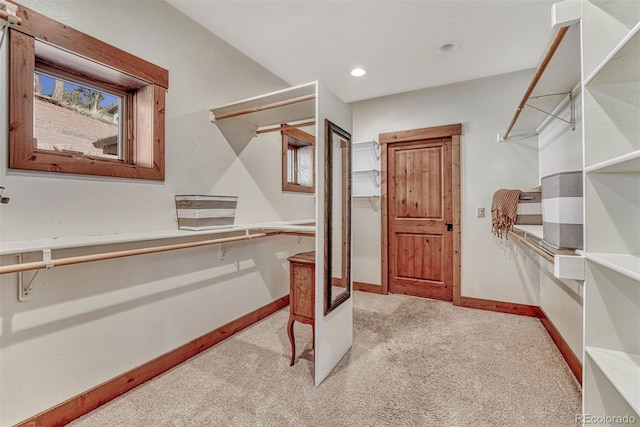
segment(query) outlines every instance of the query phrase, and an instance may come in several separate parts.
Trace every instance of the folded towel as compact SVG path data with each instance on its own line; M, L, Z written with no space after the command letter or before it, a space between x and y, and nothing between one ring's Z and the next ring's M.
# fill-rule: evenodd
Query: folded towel
M519 197L522 192L521 190L515 190L501 189L494 192L492 203L492 233L496 234L498 237L502 237L504 233L511 231L516 220L517 214L517 209Z

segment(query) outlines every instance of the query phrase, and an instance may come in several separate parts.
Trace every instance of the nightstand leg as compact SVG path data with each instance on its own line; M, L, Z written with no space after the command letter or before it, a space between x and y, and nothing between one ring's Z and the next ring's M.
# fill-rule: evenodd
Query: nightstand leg
M290 318L289 321L287 331L288 329L288 334L291 346L291 355L290 366L294 366L295 356L295 347L294 326L294 322L295 320Z

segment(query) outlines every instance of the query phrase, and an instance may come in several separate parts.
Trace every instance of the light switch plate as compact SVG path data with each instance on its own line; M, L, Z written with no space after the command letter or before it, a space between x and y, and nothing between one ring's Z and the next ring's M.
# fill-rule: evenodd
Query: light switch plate
M485 207L476 207L476 217L479 218L484 218L485 216Z

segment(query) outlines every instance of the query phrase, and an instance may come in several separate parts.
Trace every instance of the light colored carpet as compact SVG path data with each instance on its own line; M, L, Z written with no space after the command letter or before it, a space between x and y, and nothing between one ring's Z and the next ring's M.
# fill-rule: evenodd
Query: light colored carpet
M310 326L296 323L297 358L294 367L289 367L289 344L286 331L288 307L225 341L73 422L72 426L425 426L536 426L563 427L575 425L575 414L580 412L580 388L538 319L457 307L450 303L397 295L384 296L354 292L354 346L325 382L316 388L313 384L313 357Z

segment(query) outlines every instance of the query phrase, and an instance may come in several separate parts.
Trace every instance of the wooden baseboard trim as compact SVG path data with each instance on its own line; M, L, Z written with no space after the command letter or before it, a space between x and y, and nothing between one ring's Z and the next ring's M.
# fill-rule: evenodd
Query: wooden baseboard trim
M542 308L539 308L541 314L540 318L541 322L556 345L565 361L579 383L582 385L582 365L580 361L564 339L558 330L548 317Z
M538 306L534 306L522 304L481 299L463 296L459 305L465 307L486 310L497 312L520 315L540 318L541 316L540 310Z
M289 304L289 295L286 295L219 328L127 372L26 420L16 425L18 427L62 426L87 413L143 383L181 363L281 309Z
M361 291L378 294L383 294L381 285L377 285L363 282L358 282L354 281L353 284L353 289L357 291Z

